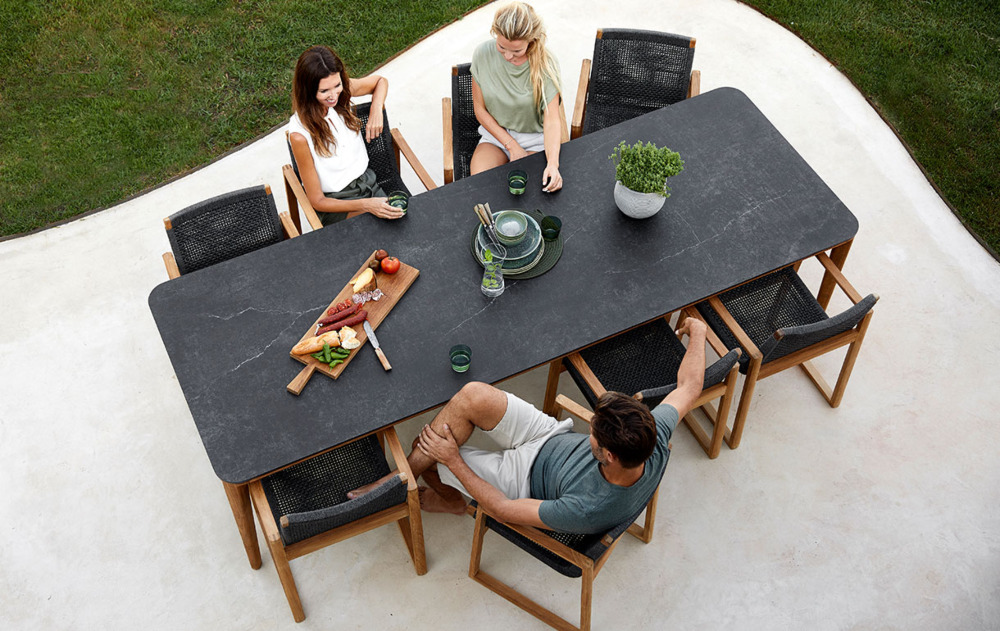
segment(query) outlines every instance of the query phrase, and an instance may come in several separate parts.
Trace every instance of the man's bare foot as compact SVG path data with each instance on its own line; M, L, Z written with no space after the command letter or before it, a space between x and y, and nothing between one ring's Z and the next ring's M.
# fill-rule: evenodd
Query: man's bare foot
M455 500L449 500L444 498L431 488L420 486L418 490L420 498L420 504L422 509L427 512L438 513L448 513L460 515L465 514L466 503L459 492L455 491L460 496Z
M347 493L347 497L350 499L355 499L365 494L370 492L379 486L397 475L399 473L395 471L374 482L357 488Z
M465 503L465 499L461 492L455 488L444 483L441 479L436 468L424 472L422 478L428 485L432 489L442 498L446 501L452 503L460 502Z

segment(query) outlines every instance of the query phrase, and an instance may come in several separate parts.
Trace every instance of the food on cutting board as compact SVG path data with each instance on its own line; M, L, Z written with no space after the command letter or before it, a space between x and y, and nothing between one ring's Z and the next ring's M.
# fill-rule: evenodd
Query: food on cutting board
M308 338L300 342L293 347L292 353L298 355L304 355L314 353L323 349L325 343L331 347L340 346L340 338L337 331L330 331L319 335Z
M375 252L374 260L381 261L389 255L384 249L380 249Z
M361 346L361 341L357 339L357 332L349 326L345 326L340 330L339 334L342 340L341 344L345 349L352 350Z
M354 282L353 287L353 293L357 294L363 292L377 290L377 284L374 270L370 268L366 268L357 278Z
M394 274L400 269L400 262L398 258L389 256L381 260L381 270L387 274Z
M317 332L317 334L338 330L344 327L348 327L360 324L367 318L367 311L361 308L357 313L346 318L338 320L326 326L321 327Z

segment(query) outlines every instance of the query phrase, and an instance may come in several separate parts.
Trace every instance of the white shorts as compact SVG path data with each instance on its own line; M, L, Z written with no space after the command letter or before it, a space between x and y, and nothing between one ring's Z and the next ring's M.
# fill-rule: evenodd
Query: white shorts
M512 394L506 392L507 398L507 407L503 417L493 430L483 432L501 447L502 451L490 451L462 445L460 452L464 461L477 475L502 492L510 499L530 498L530 476L533 463L542 446L550 437L572 431L573 420L559 421ZM444 483L457 489L468 497L472 497L449 469L439 464L438 473Z
M507 130L514 139L525 151L532 152L544 151L544 136L543 132L533 132L529 133ZM479 144L486 143L494 145L501 149L510 160L510 153L497 138L496 138L481 125L477 128L481 136Z

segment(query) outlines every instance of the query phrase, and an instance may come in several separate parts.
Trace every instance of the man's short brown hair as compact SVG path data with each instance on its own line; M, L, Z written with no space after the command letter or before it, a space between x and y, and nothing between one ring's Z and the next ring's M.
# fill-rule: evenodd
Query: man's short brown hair
M599 446L613 453L625 468L634 468L645 462L653 452L656 442L657 433L654 419L648 407L630 396L616 392L607 392L597 400L591 425L592 432Z

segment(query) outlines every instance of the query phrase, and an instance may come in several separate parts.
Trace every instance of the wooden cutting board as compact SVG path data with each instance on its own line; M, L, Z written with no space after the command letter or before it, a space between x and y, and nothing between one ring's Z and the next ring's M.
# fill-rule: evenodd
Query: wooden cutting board
M380 271L376 273L376 282L383 295L378 301L370 300L361 307L367 311L367 319L373 330L377 328L413 283L419 275L419 270L402 262L399 269L394 275ZM289 354L292 358L306 365L295 379L286 388L291 394L299 395L314 371L319 371L334 379L338 378L354 358L362 352L375 352L366 350L367 335L361 323L351 327L357 331L357 338L363 344L356 349L340 364L331 369L328 365L313 358L310 354L302 355ZM299 342L314 336L319 321L327 316L328 310L338 303L345 301L353 296L353 282L348 282L300 339ZM366 269L374 258L377 251L373 251L350 280L354 280Z

